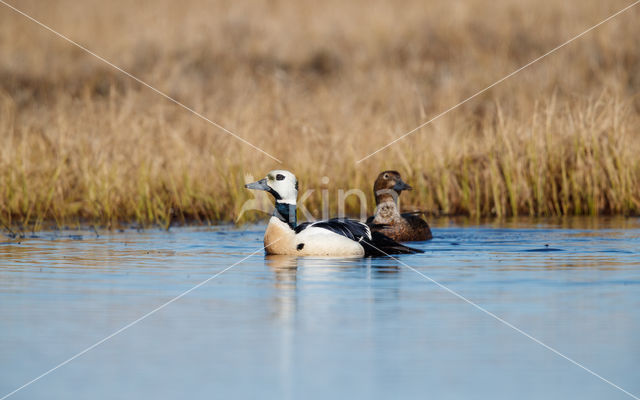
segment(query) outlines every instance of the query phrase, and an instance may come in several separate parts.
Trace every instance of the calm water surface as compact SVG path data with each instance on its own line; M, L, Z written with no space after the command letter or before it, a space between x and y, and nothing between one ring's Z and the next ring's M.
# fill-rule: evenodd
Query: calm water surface
M584 399L626 399L630 397L449 293L393 259L339 259L266 257L260 252L116 336L13 395L11 399L170 399L287 398ZM426 254L401 256L400 260L636 395L640 395L640 224L637 219L599 220L564 222L520 222L465 226L441 221L434 231L435 240L414 244ZM0 399L4 395L262 247L263 225L240 228L177 228L169 232L150 230L93 234L89 232L42 233L19 243L0 243Z

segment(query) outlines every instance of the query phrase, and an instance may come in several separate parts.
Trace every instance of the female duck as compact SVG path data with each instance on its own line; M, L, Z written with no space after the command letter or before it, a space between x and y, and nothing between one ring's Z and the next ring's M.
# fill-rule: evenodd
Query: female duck
M256 182L245 185L245 188L268 191L275 199L275 210L269 221L264 238L266 254L303 255L351 256L374 256L404 253L417 253L422 251L404 246L377 232L372 233L367 225L356 220L344 219L334 219L297 225L296 214L296 204L298 188L297 178L290 172L285 170L275 170L268 173L266 177Z
M401 214L398 209L397 199L403 190L410 190L413 188L405 183L397 171L383 171L377 178L374 184L374 191L376 203L376 211L374 216L369 218L367 222L373 231L380 232L396 241L422 241L432 239L432 234L427 222L420 217L421 212L403 213Z

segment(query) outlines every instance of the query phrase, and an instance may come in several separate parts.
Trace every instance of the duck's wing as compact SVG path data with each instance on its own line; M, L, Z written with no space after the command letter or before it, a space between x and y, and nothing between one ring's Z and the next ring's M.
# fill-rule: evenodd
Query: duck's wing
M419 234L415 239L409 239L412 240L428 240L433 238L433 236L429 225L425 219L421 217L422 212L417 212L413 213L403 213L402 216L408 225L409 231Z
M360 241L365 250L365 256L388 256L394 254L407 254L424 253L424 251L422 250L406 246L399 243L380 232L374 231L372 234L372 239L367 241Z
M314 223L312 222L304 222L304 223L297 225L294 229L295 233L297 234L301 232L312 225Z
M343 236L355 241L371 240L371 232L369 228L366 224L356 220L341 218L336 218L328 220L310 223L303 223L295 228L296 235L301 232L310 227L325 229Z

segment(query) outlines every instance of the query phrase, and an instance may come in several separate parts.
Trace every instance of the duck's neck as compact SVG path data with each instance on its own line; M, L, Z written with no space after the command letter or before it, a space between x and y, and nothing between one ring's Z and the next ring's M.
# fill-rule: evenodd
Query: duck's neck
M283 222L289 225L290 228L294 230L297 225L296 206L297 205L293 204L281 203L276 201L275 208L273 215Z
M381 190L375 193L375 197L376 205L379 205L385 203L392 203L397 204L397 199L399 195L400 194L390 189L385 189L387 190Z

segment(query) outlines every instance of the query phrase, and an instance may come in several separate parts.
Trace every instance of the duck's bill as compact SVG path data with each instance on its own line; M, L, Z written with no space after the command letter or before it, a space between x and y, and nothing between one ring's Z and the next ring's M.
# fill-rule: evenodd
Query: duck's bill
M250 183L245 185L245 187L249 189L258 190L268 191L271 189L270 188L267 184L266 178L264 178L256 182Z
M393 188L396 192L399 192L403 190L412 190L413 188L409 185L405 183L406 182L399 180L401 181L396 182L396 183Z

